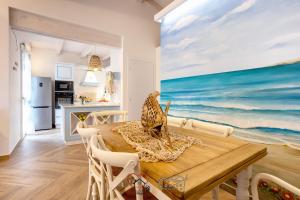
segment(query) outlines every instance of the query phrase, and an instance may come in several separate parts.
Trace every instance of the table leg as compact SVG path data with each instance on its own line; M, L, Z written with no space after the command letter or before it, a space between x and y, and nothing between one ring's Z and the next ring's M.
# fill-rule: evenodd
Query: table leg
M214 200L218 200L219 198L219 186L215 187L212 191L212 199Z
M252 168L250 165L249 167L245 169L238 174L237 175L237 182L236 199L239 200L249 200L249 182L252 175Z

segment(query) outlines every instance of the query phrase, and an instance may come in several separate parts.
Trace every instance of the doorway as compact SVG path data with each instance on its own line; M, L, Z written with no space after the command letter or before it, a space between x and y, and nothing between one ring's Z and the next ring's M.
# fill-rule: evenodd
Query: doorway
M22 122L24 135L44 135L62 132L59 128L63 126L63 114L61 108L61 104L80 104L80 96L84 96L88 99L88 103L92 103L96 104L100 102L116 103L120 103L121 89L119 80L115 77L111 95L106 92L106 80L107 72L111 72L117 74L121 77L121 66L117 63L121 63L122 55L122 49L119 49L98 44L93 45L85 43L54 37L47 36L31 32L12 29L20 46L21 63L22 67L21 73L22 105ZM89 59L93 55L97 55L101 59L103 63L101 71L89 71L88 66Z
M20 55L21 61L21 94L21 114L22 112L21 127L22 127L21 132L22 137L29 134L34 134L34 126L32 122L32 115L30 103L31 99L31 62L30 51L30 47L26 46L26 44L22 43L20 45L20 49L21 57Z
M112 47L113 49L109 50L109 54L113 54L115 57L119 56L120 60L117 61L113 60L110 61L114 68L122 69L123 65L122 48L122 37L120 36L89 28L49 18L26 12L12 8L10 8L10 24L11 28L17 31L21 31L47 37L52 37L56 41L60 41L55 54L62 54L70 49L81 48L80 53L76 53L80 59L85 61L82 63L76 63L75 70L80 71L79 75L87 66L87 60L90 53L99 53L101 48L95 48L98 44L107 47ZM19 93L20 97L18 101L11 104L14 106L19 106L21 111L17 112L13 111L13 116L10 117L20 120L18 124L23 125L19 130L13 131L20 134L20 136L13 136L17 142L22 135L29 134L35 132L32 123L28 123L28 119L32 121L33 113L28 110L28 108L31 102L31 92L30 94L31 82L29 76L29 71L35 75L43 77L48 77L46 68L43 62L40 62L40 71L37 70L33 73L35 69L36 63L30 54L30 49L33 45L25 42L24 52L20 60L22 60L22 68L19 77L21 84L19 84L21 88L17 91L12 92L16 94ZM73 64L70 57L66 60L58 60L52 68L55 72L55 66ZM55 124L55 120L60 117L58 112L55 110L52 117L53 127L59 127L59 124ZM120 85L116 90L118 90L119 103L123 103L121 89L124 88ZM76 76L74 73L74 79L78 80L78 82L82 82L82 76ZM85 90L94 86L85 84L84 89L79 93L87 91ZM102 91L98 90L97 97L101 97ZM52 77L53 82L52 89L54 90L54 84L55 76ZM122 79L118 80L118 84L123 84ZM121 69L117 77L122 77ZM54 99L51 106L55 105ZM50 47L55 43L51 43ZM11 36L12 39L15 36ZM78 43L75 46L74 43Z

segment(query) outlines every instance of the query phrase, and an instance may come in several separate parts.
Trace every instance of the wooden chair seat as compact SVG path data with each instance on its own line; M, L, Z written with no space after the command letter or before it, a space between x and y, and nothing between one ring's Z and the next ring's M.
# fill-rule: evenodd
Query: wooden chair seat
M123 199L130 200L135 200L136 198L136 192L134 187L130 189L125 192L124 192L122 196L125 198ZM158 200L153 194L144 188L143 191L143 199L146 200Z
M124 168L118 167L112 167L112 172L113 176L117 176L123 169Z

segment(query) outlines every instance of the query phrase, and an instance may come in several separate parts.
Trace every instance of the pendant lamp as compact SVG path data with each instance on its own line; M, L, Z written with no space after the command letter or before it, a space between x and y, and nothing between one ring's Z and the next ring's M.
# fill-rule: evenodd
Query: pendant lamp
M100 57L96 55L92 55L90 58L88 68L89 71L100 71L102 69L103 65L102 61Z

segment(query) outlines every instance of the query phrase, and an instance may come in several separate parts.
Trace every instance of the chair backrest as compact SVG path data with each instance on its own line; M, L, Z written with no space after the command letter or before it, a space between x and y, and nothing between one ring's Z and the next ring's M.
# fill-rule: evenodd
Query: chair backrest
M279 192L282 199L299 199L300 197L300 189L284 181L279 178L269 174L263 173L259 173L255 175L256 176L252 179L251 183L252 199L255 200L259 200L258 188L260 181L268 181L274 183L279 186L287 190L289 192L285 192L279 189L275 192ZM289 196L293 195L297 195L298 197L298 198L294 196L293 198L285 196L285 195L289 195ZM263 185L263 187L266 187L266 185Z
M96 136L92 136L91 141L91 145L94 168L95 171L99 171L102 173L98 173L105 175L108 182L110 199L115 199L115 195L119 199L124 199L121 193L118 189L118 186L128 178L131 176L135 178L140 175L140 170L139 159L138 154L134 153L114 152L109 151L105 145L101 135ZM112 167L119 167L123 168L121 172L116 176L113 176L112 171ZM141 199L142 194L136 193L137 199Z
M78 122L76 127L77 131L81 137L83 143L85 147L87 154L89 155L91 150L90 147L90 140L93 135L97 135L97 134L99 130L95 128L88 128L86 123L81 121L79 122Z
M216 135L220 135L224 137L226 137L230 136L233 132L234 131L233 127L222 125L206 122L201 121L197 120L189 119L184 127L184 128L191 129L208 133Z
M167 117L168 123L167 121L168 125L179 127L184 127L187 121L185 118L181 118L169 116Z
M96 125L100 125L110 123L114 121L115 122L125 122L127 119L128 112L127 111L119 110L107 110L105 111L94 112L91 114L93 117L93 124ZM117 120L113 118L118 118L116 117L120 118Z

